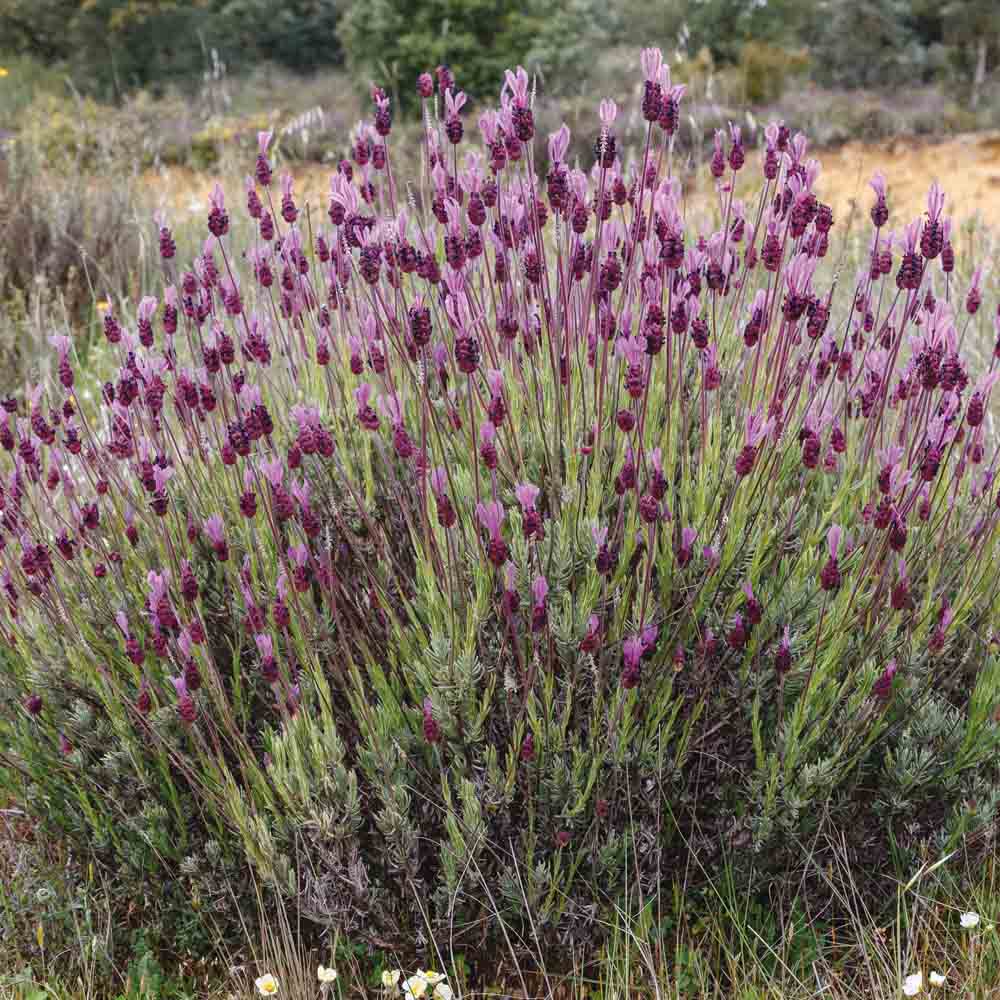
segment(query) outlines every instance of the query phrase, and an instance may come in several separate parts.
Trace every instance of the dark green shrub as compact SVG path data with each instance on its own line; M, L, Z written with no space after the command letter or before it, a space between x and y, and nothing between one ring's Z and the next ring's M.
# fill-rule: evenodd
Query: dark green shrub
M584 87L595 51L599 50L615 27L614 11L594 0L561 0L551 5L532 0L432 0L415 6L405 0L378 0L372 4L353 3L340 21L339 33L348 63L360 85L367 88L374 82L388 90L397 106L416 108L416 82L419 75L442 64L450 67L466 92L475 99L495 94L508 67L521 63L539 77L546 92L580 92Z
M390 92L396 105L415 106L417 76L442 64L449 65L469 94L479 96L494 92L506 68L529 50L537 24L528 16L531 8L529 0L507 3L502 0L434 0L414 6L404 0L379 0L371 4L354 4L345 12L338 29L349 67L362 88L376 82Z
M789 77L804 75L809 65L809 56L803 51L790 51L780 47L758 42L748 42L742 46L740 53L740 68L743 74L747 102L754 104L772 103L780 99Z
M4 48L33 57L46 66L58 65L71 76L77 89L104 99L119 98L140 88L163 92L173 84L191 88L220 61L232 71L249 71L261 62L277 63L303 74L341 64L341 53L335 30L342 6L335 0L290 0L277 6L257 0L198 0L188 3L99 0L8 0L0 6L0 41Z

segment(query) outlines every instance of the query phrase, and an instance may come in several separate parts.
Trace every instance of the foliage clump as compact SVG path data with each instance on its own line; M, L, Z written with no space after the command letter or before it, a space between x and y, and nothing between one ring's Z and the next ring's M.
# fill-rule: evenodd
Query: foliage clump
M710 165L715 206L703 229L685 204L671 157L684 95L656 50L645 50L639 106L646 141L630 152L616 138L622 115L603 100L584 164L569 162L567 128L548 136L546 177L539 176L530 78L508 70L499 106L468 122L454 77L444 66L417 81L426 121L419 175L409 187L392 153L393 106L383 91L332 181L325 215L298 203L290 175L277 176L265 132L238 208L218 186L209 197L206 243L192 260L179 260L168 218L154 224L164 275L130 314L111 308L103 320L114 368L92 396L68 338L53 336L55 378L4 404L2 521L4 784L55 835L73 839L129 883L196 878L203 906L223 905L221 886L247 868L314 920L391 946L443 927L466 943L490 942L502 922L552 942L592 938L627 885L652 895L666 878L729 860L763 893L798 884L801 857L834 831L876 893L895 866L989 828L996 812L998 667L991 628L998 513L990 407L995 361L977 368L965 349L993 333L979 278L959 282L942 191L932 188L926 216L894 231L884 179L873 179L870 242L855 276L825 266L837 230L804 136L773 122L759 152L746 149L739 128L717 134Z

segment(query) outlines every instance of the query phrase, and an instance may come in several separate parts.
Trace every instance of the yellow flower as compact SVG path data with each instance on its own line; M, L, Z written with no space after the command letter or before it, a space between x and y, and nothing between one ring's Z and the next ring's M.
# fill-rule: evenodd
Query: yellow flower
M385 970L382 974L381 980L383 988L390 990L395 988L400 980L401 974L400 970Z
M334 982L337 978L337 971L333 968L327 968L320 964L317 969L317 978L320 983L327 984Z
M7 68L0 66L0 78L8 77L9 73Z
M277 994L278 990L278 981L272 974L266 974L256 979L255 983L258 993L262 996L273 996Z
M96 303L96 309L101 312L106 312L110 307L110 303L106 300L101 300Z

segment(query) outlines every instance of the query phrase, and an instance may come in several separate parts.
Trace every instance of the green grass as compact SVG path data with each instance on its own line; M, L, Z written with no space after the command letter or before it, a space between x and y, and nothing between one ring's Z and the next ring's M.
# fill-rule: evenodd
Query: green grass
M841 1000L886 1000L899 996L906 976L934 971L947 975L946 996L993 997L1000 972L1000 870L991 856L976 873L957 870L954 858L930 859L895 889L895 904L887 911L872 911L845 862L830 866L823 875L848 918L834 927L799 901L776 911L749 901L730 871L720 872L695 894L682 884L662 888L655 898L641 902L628 894L612 913L605 946L598 957L569 948L561 969L527 965L514 954L502 958L493 970L475 969L442 938L415 947L407 954L374 951L333 935L322 948L306 944L307 934L254 887L232 885L231 891L259 929L213 953L159 958L145 945L141 930L130 926L128 902L116 894L113 882L100 881L54 849L13 835L10 812L0 827L0 912L6 928L0 943L0 1000L218 1000L255 996L254 979L269 972L280 981L280 996L296 1000L386 996L380 985L383 970L403 969L403 978L420 968L442 970L458 997L557 997L617 1000L640 996L657 1000L804 1000L821 995ZM338 969L337 983L324 991L315 976L318 964ZM963 929L959 916L969 910L981 916L976 929Z

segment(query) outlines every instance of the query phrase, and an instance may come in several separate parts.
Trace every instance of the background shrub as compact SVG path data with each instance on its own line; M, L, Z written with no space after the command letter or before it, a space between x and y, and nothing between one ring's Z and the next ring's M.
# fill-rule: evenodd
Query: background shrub
M0 5L0 32L5 50L32 54L50 66L61 62L73 75L78 86L104 98L120 98L139 88L162 91L172 84L196 82L212 68L213 50L233 69L252 69L257 61L265 60L306 73L341 63L335 27L342 8L333 0L292 0L277 7L254 0L198 0L194 3L57 0L5 0Z
M547 91L578 89L578 79L595 51L606 38L613 19L606 6L590 0L571 0L553 5L527 0L512 3L495 0L433 0L415 7L404 0L380 0L373 4L351 4L341 20L339 30L347 60L357 82L363 86L377 81L391 93L395 107L416 108L415 82L420 73L442 64L450 67L473 99L494 94L506 67L519 62L542 74Z
M746 100L753 104L771 103L780 99L790 76L803 75L808 68L809 58L806 52L795 52L765 43L752 41L743 45L740 52L740 65L745 83Z

